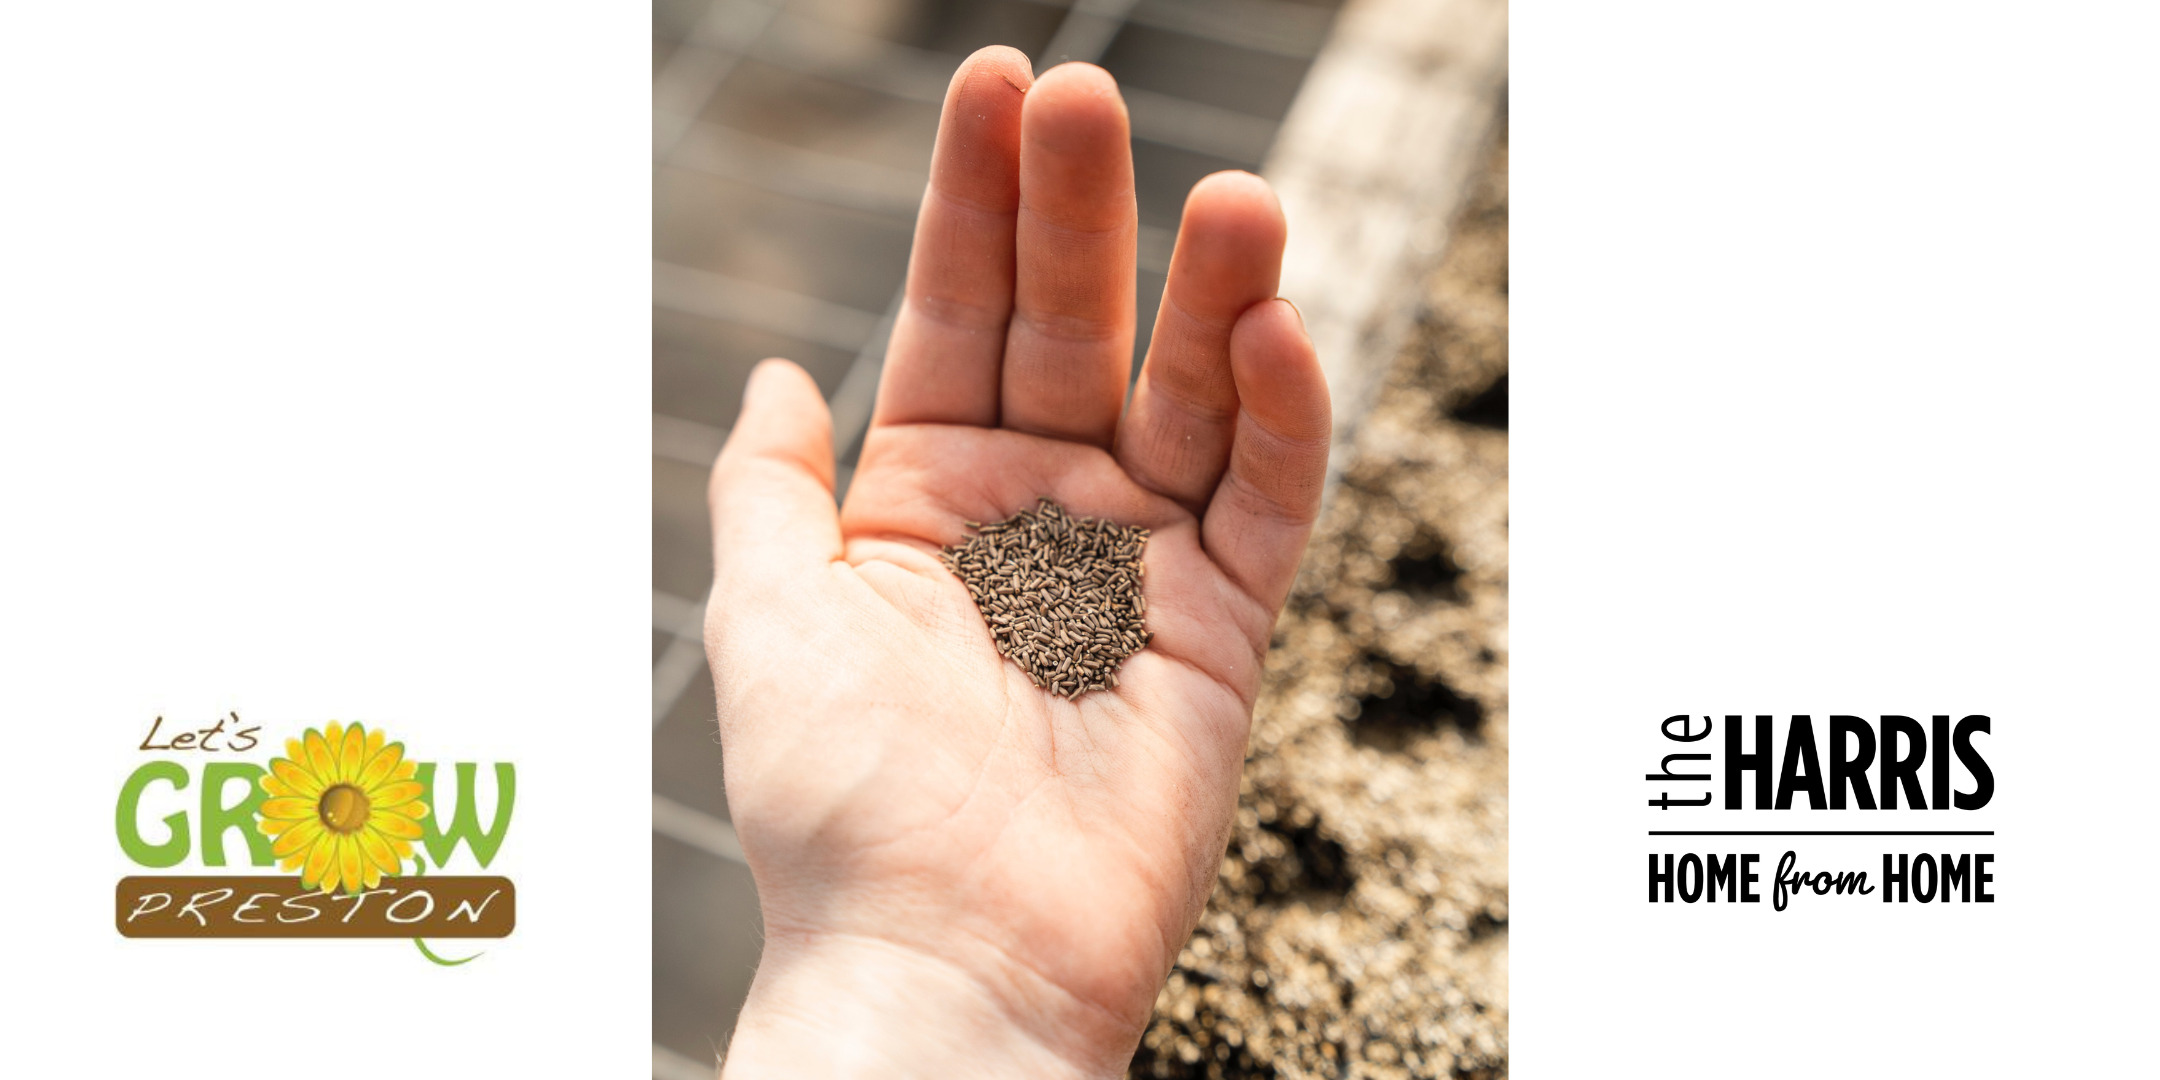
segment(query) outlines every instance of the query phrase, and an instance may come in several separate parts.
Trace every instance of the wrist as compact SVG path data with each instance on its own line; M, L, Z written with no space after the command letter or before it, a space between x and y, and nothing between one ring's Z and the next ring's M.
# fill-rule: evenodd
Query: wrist
M992 1077L1091 1078L1123 1076L1133 1048L1128 1039L1103 1039L1101 1016L1073 1025L1051 1001L1033 1009L1017 1005L1009 987L997 987L955 959L912 946L856 935L798 935L768 931L765 949L725 1057L722 1080L760 1080L764 1077Z

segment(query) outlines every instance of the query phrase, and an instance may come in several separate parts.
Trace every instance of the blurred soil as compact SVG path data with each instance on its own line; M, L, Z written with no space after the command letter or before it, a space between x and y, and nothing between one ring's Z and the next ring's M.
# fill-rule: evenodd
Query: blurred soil
M1508 510L1508 292L1507 142L1504 119L1440 265L1429 275L1416 338L1391 370L1311 545L1270 654L1232 837L1209 906L1160 996L1130 1074L1145 1078L1506 1077L1508 1069Z

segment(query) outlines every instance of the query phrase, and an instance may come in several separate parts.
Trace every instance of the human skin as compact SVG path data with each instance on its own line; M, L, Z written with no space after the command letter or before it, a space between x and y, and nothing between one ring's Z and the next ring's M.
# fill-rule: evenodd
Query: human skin
M1191 191L1143 375L1125 401L1134 321L1136 215L1126 113L1112 78L1091 64L1062 64L1036 79L1018 51L990 47L969 58L951 82L875 413L845 505L836 509L829 415L812 380L786 360L760 363L711 481L717 569L706 622L731 815L758 889L767 940L725 1060L725 1076L1122 1076L1163 981L1207 901L1231 823L1263 654L1318 509L1331 428L1326 388L1297 310L1275 296L1286 226L1274 196L1256 175L1219 172ZM969 534L962 522L1004 519L1046 494L1077 513L1149 528L1144 589L1152 643L1124 663L1117 687L1068 700L1045 693L998 653L966 590L935 554Z

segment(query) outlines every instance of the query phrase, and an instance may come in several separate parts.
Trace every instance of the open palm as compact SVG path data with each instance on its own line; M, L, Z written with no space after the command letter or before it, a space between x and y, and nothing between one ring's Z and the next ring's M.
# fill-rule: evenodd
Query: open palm
M1162 981L1205 903L1231 820L1262 655L1318 506L1329 432L1326 390L1296 311L1274 297L1285 226L1265 183L1244 173L1209 176L1190 196L1147 363L1128 407L1124 393L1134 325L1135 203L1125 110L1109 75L1088 65L1066 64L1033 81L1025 56L999 47L971 56L952 80L879 400L845 506L835 512L829 418L809 377L785 361L761 364L713 478L717 577L707 619L731 811L759 888L769 940L737 1042L816 1029L837 970L920 980L921 1021L964 1030L972 1008L1040 1054L1035 1070L1120 1073ZM1151 644L1125 662L1116 688L1066 700L1044 692L998 653L966 590L935 555L968 535L963 521L1002 519L1047 495L1077 513L1150 528L1145 589ZM824 1052L885 1075L943 1067L919 1047L826 1045ZM905 1012L915 991L893 990L884 1007Z

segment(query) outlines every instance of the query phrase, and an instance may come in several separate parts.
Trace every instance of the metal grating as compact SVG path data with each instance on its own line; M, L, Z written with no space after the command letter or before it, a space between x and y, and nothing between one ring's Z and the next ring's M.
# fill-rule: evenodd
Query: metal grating
M705 475L735 413L749 368L764 356L787 356L807 368L831 401L843 492L873 401L947 79L964 55L987 44L1014 45L1045 67L1066 58L1099 61L1119 80L1131 109L1141 232L1135 366L1149 337L1184 195L1196 179L1220 168L1258 168L1335 16L1329 0L669 0L654 5L654 942L654 1078L709 1075L746 992L760 944L755 894L725 814L710 683L699 638L702 604L711 573Z

